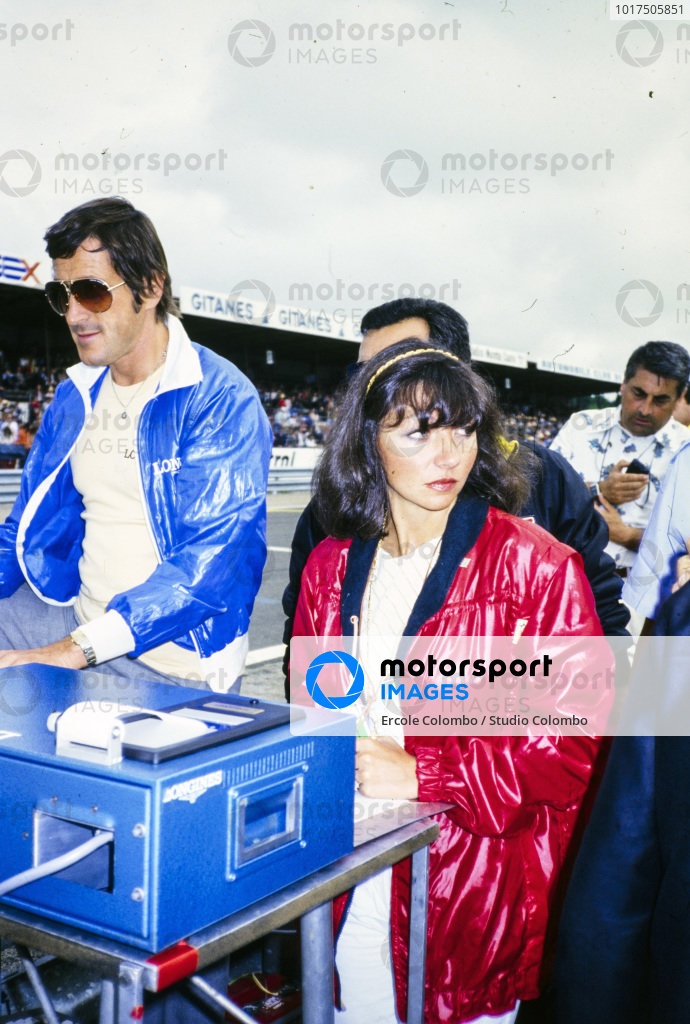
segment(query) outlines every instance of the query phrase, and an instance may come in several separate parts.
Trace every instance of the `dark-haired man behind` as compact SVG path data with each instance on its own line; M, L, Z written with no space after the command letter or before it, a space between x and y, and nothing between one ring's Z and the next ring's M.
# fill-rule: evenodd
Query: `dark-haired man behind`
M684 347L673 342L650 341L636 349L629 358L620 389L621 402L619 407L581 411L572 415L551 444L552 450L563 455L586 483L594 500L595 507L607 524L611 536L607 551L615 561L618 572L625 577L634 560L664 477L675 453L690 440L690 431L673 417L674 406L685 388L690 374L690 356ZM645 472L625 472L634 459L640 463Z
M621 583L615 574L613 561L604 551L608 538L608 531L601 517L593 508L591 498L581 479L562 457L535 443L528 446L538 458L540 468L521 516L535 522L580 553L594 596L598 615L606 635L625 635L629 613L620 600ZM404 298L391 301L370 310L362 320L363 337L359 353L359 362L364 362L385 348L405 338L416 337L451 351L468 364L471 358L467 320L451 307L432 299ZM289 643L303 568L311 551L325 536L309 504L300 518L294 536L289 570L290 580L283 597L283 607L287 617L284 640Z
M196 682L227 691L241 674L247 647L248 623L265 560L265 498L271 431L254 387L232 364L190 341L178 318L163 249L151 221L124 199L108 198L91 201L67 213L45 236L56 279L45 286L52 309L65 317L80 357L47 410L25 466L19 497L0 534L0 667L37 662L73 668L96 664L116 675Z

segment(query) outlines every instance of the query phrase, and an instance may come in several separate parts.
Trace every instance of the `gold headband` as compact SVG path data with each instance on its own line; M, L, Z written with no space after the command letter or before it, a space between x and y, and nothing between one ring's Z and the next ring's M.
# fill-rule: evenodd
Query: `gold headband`
M372 386L380 374L392 365L406 358L421 354L440 354L461 363L462 361L458 356L444 349L432 348L419 348L399 354L387 361L379 367L369 380L365 393L366 398Z

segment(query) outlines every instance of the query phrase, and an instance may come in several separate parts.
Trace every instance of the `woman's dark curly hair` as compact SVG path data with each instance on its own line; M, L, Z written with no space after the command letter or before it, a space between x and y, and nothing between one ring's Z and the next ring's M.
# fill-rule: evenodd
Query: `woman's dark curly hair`
M358 536L364 540L382 535L388 503L388 488L377 440L384 421L387 428L399 425L410 407L418 418L421 432L447 426L460 427L476 433L478 452L464 490L475 495L508 512L518 513L528 497L537 459L524 449L509 455L501 436L500 416L493 387L466 364L430 344L411 337L385 349L359 368L347 387L314 478L314 499L316 515L329 534L338 538Z

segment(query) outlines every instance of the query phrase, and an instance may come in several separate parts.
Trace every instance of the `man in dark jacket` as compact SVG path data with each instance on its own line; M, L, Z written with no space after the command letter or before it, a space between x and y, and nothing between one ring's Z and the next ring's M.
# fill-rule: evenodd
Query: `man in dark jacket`
M650 686L653 682L656 710L665 714L662 736L623 735L616 738L575 866L562 917L555 971L557 1024L679 1024L690 1019L690 738L686 735L669 735L670 731L687 732L687 672L690 625L690 585L686 584L664 603L654 625L655 636L639 643L648 645L641 664L639 644L632 685L642 687L641 712L651 708Z
M607 636L627 635L628 610L620 601L621 580L615 573L614 561L604 552L608 539L608 528L594 508L592 498L579 476L562 457L533 442L529 446L539 460L540 471L520 516L535 522L580 553L594 595L598 617ZM471 356L467 321L457 311L442 303L432 299L402 298L371 309L362 320L363 339L360 347L359 362L365 362L384 348L408 337L416 337L451 351L469 364ZM284 635L285 644L289 643L303 569L310 552L325 535L309 504L298 521L292 544L288 585L283 596L283 608L287 618Z

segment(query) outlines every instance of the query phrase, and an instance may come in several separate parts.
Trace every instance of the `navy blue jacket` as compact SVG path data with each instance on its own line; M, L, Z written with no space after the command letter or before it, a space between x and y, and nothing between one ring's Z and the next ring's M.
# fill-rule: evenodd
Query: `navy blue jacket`
M556 1024L682 1024L690 1019L690 736L624 736L615 738L603 780L577 859L562 916L555 970ZM654 651L660 663L637 682L646 686L661 679L687 681L687 640L675 641L675 636L690 636L690 583L666 601L655 623L655 635L669 638Z

